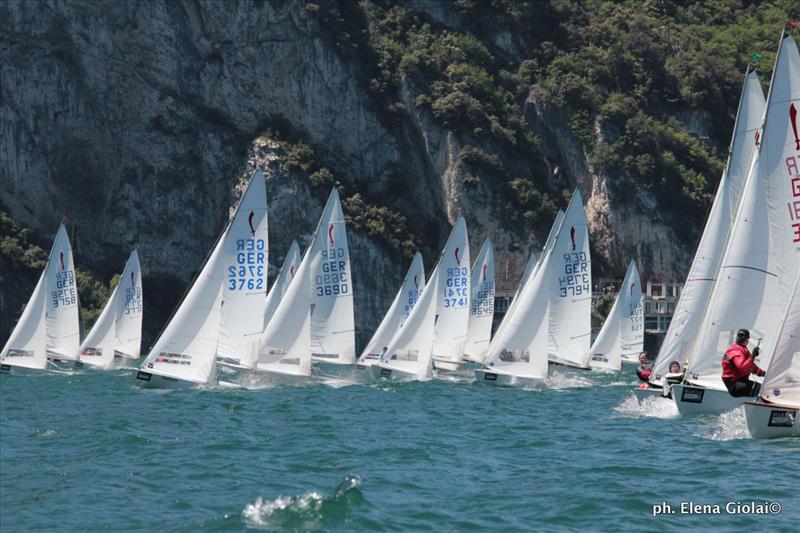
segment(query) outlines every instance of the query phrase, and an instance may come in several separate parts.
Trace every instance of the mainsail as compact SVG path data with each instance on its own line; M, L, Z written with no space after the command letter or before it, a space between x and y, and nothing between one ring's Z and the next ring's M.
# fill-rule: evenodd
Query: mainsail
M283 298L287 290L299 267L302 257L300 253L299 247L296 241L292 241L291 245L278 275L267 295L264 314L264 329L277 308L279 303Z
M0 354L0 363L21 367L38 369L43 370L47 368L45 313L46 309L45 300L46 271L43 271L36 286L15 327Z
M310 271L309 275L312 293L311 333L313 357L324 362L343 364L353 364L355 360L355 333L351 269L345 221L338 193L335 187L331 193L309 247L310 261Z
M588 231L581 194L576 189L566 211L546 269L542 270L547 279L550 306L548 332L548 346L550 360L559 363L588 369L591 336L591 262Z
M492 325L494 313L495 281L495 266L492 243L487 238L472 268L471 281L470 313L467 339L464 346L464 353L465 357L478 362L482 362L490 343Z
M460 363L469 325L470 305L470 257L466 223L463 217L459 217L454 226L431 278L439 277L438 283L439 291L436 304L435 342L433 349L433 359L456 363Z
M756 134L763 118L765 106L765 98L756 72L748 70L743 87L730 144L728 160L720 181L703 233L663 343L653 367L651 382L660 384L671 363L676 361L682 369L691 347L698 334L703 312L709 300L714 283L717 278L729 228L739 202L756 142Z
M724 391L720 368L722 354L735 337L738 328L749 328L753 342L761 342L761 365L767 366L775 349L781 322L774 319L785 315L794 281L800 268L800 143L798 137L798 111L800 107L800 58L795 41L790 35L783 35L779 49L768 96L760 144L756 149L721 263L719 275L704 315L697 339L690 354L687 381L693 384Z
M312 345L310 309L312 300L309 276L312 250L309 249L299 266L284 295L260 338L258 357L256 368L262 371L284 374L307 376L311 375Z
M66 360L76 360L80 341L79 304L77 289L77 284L71 247L65 226L62 224L59 229L45 270L47 355L51 358Z
M418 251L414 257L400 289L397 293L388 311L359 358L359 363L363 364L369 359L376 360L398 330L402 327L418 300L425 285L425 277L423 261L421 255Z
M789 306L776 347L761 388L761 397L768 402L800 409L800 277L797 278Z
M624 355L630 357L641 352L643 344L643 324L641 283L635 261L631 261L614 304L590 350L590 367L620 371L622 367L622 359Z
M263 330L268 270L268 222L266 188L263 172L259 169L254 174L240 200L238 207L224 238L223 263L224 275L220 316L220 330L217 356L242 365L253 366L257 355L259 338Z
M81 344L79 351L79 358L81 362L100 367L110 367L116 355L129 358L138 359L140 353L143 305L142 277L137 250L133 250L123 270L120 280L90 332Z

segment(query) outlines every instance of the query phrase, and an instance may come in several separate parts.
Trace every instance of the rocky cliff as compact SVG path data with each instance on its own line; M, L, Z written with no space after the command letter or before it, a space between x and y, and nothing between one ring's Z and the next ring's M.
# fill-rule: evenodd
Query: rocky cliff
M606 183L610 174L594 168L583 142L575 137L570 106L557 106L525 84L516 100L503 97L515 120L490 112L483 127L458 128L449 123L442 108L430 104L434 81L409 59L385 80L374 72L385 64L380 47L380 19L396 9L384 3L264 1L240 2L190 1L112 3L10 0L0 4L0 189L3 207L16 219L36 231L44 248L64 214L70 215L76 236L77 263L105 280L121 268L130 247L139 242L154 317L147 333L152 336L207 253L237 196L237 187L258 163L267 167L272 266L279 265L292 237L307 243L331 185L339 182L352 224L351 230L357 321L364 342L392 298L414 246L422 247L430 268L456 216L465 215L475 251L486 237L494 240L501 284L514 285L530 250L545 236L553 211L567 202L562 192L579 186L586 198L598 274L621 276L630 257L638 259L647 278L680 279L687 269L697 231L679 239L668 219L652 216L658 202L648 191L618 198ZM469 21L472 2L415 1L407 5L409 16L437 35L476 36L488 59L511 70L528 57L533 38L495 21L479 32ZM538 211L520 223L519 203L504 196L511 190L523 192ZM304 161L284 162L298 145L309 149ZM5 336L16 308L5 307L1 338ZM4 280L1 293L32 289ZM533 138L530 150L512 136ZM503 70L491 74L503 80Z

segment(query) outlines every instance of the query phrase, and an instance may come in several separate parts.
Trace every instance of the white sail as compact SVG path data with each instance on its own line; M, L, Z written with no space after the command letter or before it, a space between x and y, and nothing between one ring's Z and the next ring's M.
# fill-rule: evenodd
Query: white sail
M495 281L495 266L492 243L488 239L484 244L472 268L471 281L470 313L467 339L464 346L464 356L478 362L482 362L490 344L491 332L494 313Z
M437 297L435 332L436 338L433 349L433 357L437 360L459 363L463 356L463 350L468 331L470 310L469 304L470 296L470 256L466 223L463 217L459 217L454 226L431 278L438 276L439 293Z
M643 344L643 324L641 283L635 262L631 261L614 304L590 350L590 367L621 371L623 356L631 357L641 352Z
M27 368L31 368L43 370L47 368L45 313L47 308L45 302L46 296L45 292L46 278L45 271L43 271L36 286L17 323L0 354L0 363L10 365Z
M309 248L310 258L310 279L312 294L311 335L314 358L325 362L341 364L353 364L355 360L355 332L353 302L353 290L349 252L344 216L337 190L333 188Z
M775 351L765 375L761 390L761 397L768 402L800 409L800 276L796 281L790 304L779 335Z
M539 269L546 252L551 248L563 221L564 214L563 210L559 210L554 221L544 245L538 254L532 252L527 263L521 280L515 292L515 294L495 334L496 337L501 335L503 331L510 323L515 308L518 303L521 292L528 280L532 278Z
M660 384L671 363L676 361L682 369L692 345L698 334L703 312L709 300L714 283L717 277L728 234L741 194L755 146L755 137L763 119L765 99L757 73L748 71L745 79L737 113L726 166L721 178L703 233L663 343L654 364L651 381Z
M288 288L298 269L302 259L299 247L296 241L292 241L291 245L278 275L267 295L264 314L264 329L277 308L279 303L283 298Z
M421 255L418 251L414 257L400 289L397 293L388 311L359 358L359 364L368 364L368 360L377 360L396 332L402 327L418 300L425 285L425 277L423 261Z
M286 293L279 303L260 338L256 370L268 372L304 376L311 376L312 348L311 323L310 311L312 299L309 275L313 250L309 249L289 284Z
M263 331L268 269L268 225L266 187L263 172L259 169L254 173L241 199L224 237L223 262L224 273L219 341L217 352L218 357L238 364L252 367L257 356L259 337Z
M387 351L380 361L382 366L386 366L413 374L420 379L432 377L432 358L435 335L435 316L437 299L441 277L432 275L406 321L387 345Z
M46 291L46 319L47 351L48 357L65 360L76 360L80 341L79 303L76 278L71 247L65 226L62 224L59 229L45 269Z
M138 254L135 249L130 255L122 273L120 280L90 332L81 344L79 351L79 358L82 362L100 367L108 367L112 365L115 355L137 359L140 353L143 303L142 278Z
M800 269L800 147L798 116L800 109L800 58L795 41L787 35L782 38L769 91L760 145L756 149L739 206L721 263L720 272L704 315L697 340L689 357L687 380L693 384L724 391L720 366L721 356L733 340L739 328L749 328L754 344L760 340L762 357L759 364L767 366L774 351L781 323L774 318L784 316L792 290L791 285Z
M581 368L588 368L591 336L591 262L588 231L581 194L576 189L565 213L562 225L554 244L547 270L542 272L547 277L550 294L550 307L548 331L549 356L551 361Z
M222 296L222 288L225 262L224 255L224 231L212 253L184 299L141 366L142 370L163 376L195 383L210 383L216 379L216 355L219 337Z

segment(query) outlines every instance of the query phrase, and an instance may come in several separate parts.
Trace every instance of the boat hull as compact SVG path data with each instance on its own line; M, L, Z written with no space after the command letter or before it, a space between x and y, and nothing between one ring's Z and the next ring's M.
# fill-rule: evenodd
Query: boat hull
M544 381L540 378L526 377L509 374L494 372L487 369L474 369L475 381L477 382L489 385L517 387L523 388L533 386Z
M591 370L591 368L588 364L584 366L574 362L566 360L554 358L552 356L548 358L548 363L552 365L561 366L583 370Z
M734 409L744 402L755 399L746 397L736 398L731 396L727 390L718 390L684 384L676 384L671 386L672 398L681 416L690 416L706 414L720 414Z
M749 402L744 402L744 407L748 429L753 438L764 439L786 437L800 437L800 409L761 402Z
M663 397L664 390L660 388L652 388L644 389L638 388L634 390L634 394L637 400L641 404L648 398L656 398Z
M433 365L434 369L438 371L453 372L457 372L463 370L463 365L461 361L456 361L445 359L438 359L434 357L433 360Z
M402 381L411 381L425 379L415 373L377 363L370 366L369 370L374 378L379 379Z
M200 383L188 381L156 374L138 369L135 378L136 383L139 387L147 389L184 389L200 385Z
M15 375L36 375L46 373L49 371L46 369L35 368L19 366L4 363L0 365L0 374Z
M316 363L325 364L336 365L338 366L351 365L355 364L355 359L346 358L346 357L337 355L321 354L312 354L312 362Z

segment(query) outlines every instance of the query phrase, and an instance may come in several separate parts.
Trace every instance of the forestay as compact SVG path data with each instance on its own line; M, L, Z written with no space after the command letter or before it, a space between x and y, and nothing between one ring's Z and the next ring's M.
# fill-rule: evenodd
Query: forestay
M767 370L761 390L761 396L765 401L796 408L800 408L800 276L796 281L789 307L778 340L775 351Z
M545 273L549 291L550 309L548 331L548 346L551 360L560 363L583 368L589 368L589 353L591 338L591 265L588 231L581 194L576 189L565 213L565 217L555 242L553 251Z
M422 255L417 251L413 259L400 289L397 293L388 311L360 356L359 363L363 364L369 359L377 359L397 331L401 328L413 309L419 298L425 285L425 276Z
M714 288L700 328L700 332L689 359L688 382L724 391L721 379L720 363L723 352L733 340L738 329L744 327L750 329L752 342L761 342L761 365L767 366L775 349L781 322L774 319L785 315L793 283L800 268L800 141L798 137L798 108L800 104L800 58L795 41L787 35L782 38L769 91L761 142L756 150L721 264L720 274Z
M436 309L435 338L433 353L434 359L457 363L461 361L469 325L470 309L470 256L466 223L463 217L458 217L431 278L438 277L439 292L437 296Z
M654 365L651 382L659 384L673 361L683 367L691 346L698 334L703 312L707 304L718 273L728 234L739 201L755 146L756 133L761 124L765 107L765 99L757 73L747 71L738 108L726 166L724 170L699 244L663 343Z
M467 338L464 348L465 357L478 362L482 362L490 343L494 309L495 287L495 264L492 243L487 239L480 251L478 257L472 267L471 280L470 314Z
M108 367L112 365L115 355L138 360L140 353L143 304L142 277L137 250L133 250L127 261L117 285L91 330L80 346L79 353L81 362L100 367Z
M333 188L309 247L310 259L310 279L312 294L311 335L314 358L324 362L343 364L351 364L355 362L355 333L353 303L353 290L349 252L344 215L337 190Z
M61 223L45 270L45 285L47 352L48 357L65 360L76 360L80 343L79 302L72 250L65 226Z
M641 283L635 261L631 261L616 299L601 329L590 350L590 367L621 371L623 357L631 357L641 352L643 344L643 323Z
M268 222L266 188L263 172L259 169L254 174L243 194L224 239L223 265L224 275L220 316L220 332L217 353L218 357L246 366L253 367L257 355L259 338L263 330L268 270Z

